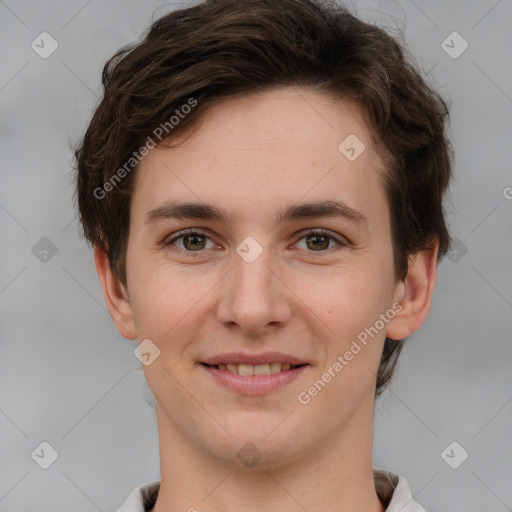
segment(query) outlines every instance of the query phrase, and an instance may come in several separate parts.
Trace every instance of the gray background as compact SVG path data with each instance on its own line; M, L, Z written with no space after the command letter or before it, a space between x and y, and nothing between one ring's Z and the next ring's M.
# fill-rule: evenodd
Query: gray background
M75 144L83 132L100 94L100 71L106 59L121 46L139 38L151 21L180 5L158 2L80 0L42 1L0 0L1 117L0 258L0 511L108 511L116 509L139 483L159 478L158 441L155 417L138 359L132 354L137 342L124 340L115 330L105 308L90 249L79 237L74 207L70 143ZM375 416L374 465L405 475L417 500L429 511L512 511L512 346L511 342L512 262L512 191L512 127L512 4L510 0L461 1L374 1L357 2L355 12L365 19L405 30L406 41L422 68L452 106L451 136L456 150L455 179L447 204L452 232L457 239L455 250L441 263L433 307L428 321L406 344L393 385L378 402ZM58 459L47 469L42 469L30 455L45 440L58 452ZM49 32L60 46L45 60L30 47L42 31ZM470 454L458 469L452 469L440 455L455 440ZM463 54L453 59L441 45L456 30L470 45ZM448 40L452 53L461 49L461 39ZM452 464L460 460L462 448L449 452Z

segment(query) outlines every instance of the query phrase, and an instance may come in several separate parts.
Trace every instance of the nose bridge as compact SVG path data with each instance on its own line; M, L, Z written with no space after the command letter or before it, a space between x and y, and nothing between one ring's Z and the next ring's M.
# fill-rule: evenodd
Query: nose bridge
M219 312L219 321L226 323L236 323L246 332L257 333L270 324L283 323L289 318L289 308L286 301L286 289L281 281L275 275L276 262L273 262L272 253L269 247L259 243L249 236L237 248L236 252L233 256L233 268L225 281L220 299Z
M236 280L235 285L236 292L243 295L260 294L268 299L270 296L270 288L272 285L272 278L273 274L270 269L271 261L271 256L269 248L261 248L261 252L252 246L247 250L247 247L242 246L237 249L237 257L234 258L234 276Z

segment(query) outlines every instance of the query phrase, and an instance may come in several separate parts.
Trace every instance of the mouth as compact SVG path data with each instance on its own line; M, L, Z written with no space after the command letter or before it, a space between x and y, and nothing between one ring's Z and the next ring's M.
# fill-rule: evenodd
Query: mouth
M295 364L275 362L259 364L256 365L231 363L222 363L214 365L210 365L205 363L201 363L205 366L209 368L226 371L243 376L266 376L285 372L308 365L307 363L303 364Z
M205 369L207 377L213 385L219 385L225 390L236 393L237 395L254 396L268 395L285 387L300 377L312 365L294 357L276 353L270 353L257 355L239 354L222 354L198 365ZM281 361L274 360L279 358Z

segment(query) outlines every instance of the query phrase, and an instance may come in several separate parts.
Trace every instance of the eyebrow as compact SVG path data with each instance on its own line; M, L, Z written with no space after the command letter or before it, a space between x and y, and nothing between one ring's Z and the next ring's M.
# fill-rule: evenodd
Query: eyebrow
M203 203L169 201L148 212L145 219L145 225L150 225L166 219L181 219L218 221L224 223L232 222L233 216L229 214L224 208L209 204ZM309 218L332 217L339 217L344 218L354 223L368 226L369 222L367 217L355 209L342 202L330 200L329 201L313 202L296 205L292 205L278 211L275 222L280 223Z

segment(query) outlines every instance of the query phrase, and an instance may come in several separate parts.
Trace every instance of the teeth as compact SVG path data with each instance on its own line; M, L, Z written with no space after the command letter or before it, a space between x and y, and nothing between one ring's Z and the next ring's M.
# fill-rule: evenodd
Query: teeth
M282 368L282 364L280 363L271 363L270 366L270 373L272 374L280 372Z
M277 373L289 370L295 366L287 363L283 364L276 362L270 363L257 365L239 364L235 364L231 363L227 364L220 364L216 367L221 370L225 370L245 376L263 376Z
M254 375L254 369L255 367L251 365L240 364L238 368L238 373L241 375L247 376Z
M259 365L255 365L254 368L254 375L260 376L269 375L270 375L270 364L263 364Z

